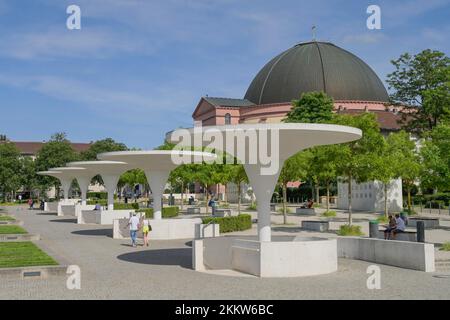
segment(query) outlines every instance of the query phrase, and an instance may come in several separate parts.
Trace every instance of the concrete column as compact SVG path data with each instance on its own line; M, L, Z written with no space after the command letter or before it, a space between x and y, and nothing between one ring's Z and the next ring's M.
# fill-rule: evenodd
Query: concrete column
M114 192L117 187L117 184L120 177L120 175L101 175L106 189L107 189L108 195L108 202L107 200L108 206L108 210L114 210Z
M164 190L170 171L158 171L146 170L145 173L151 189L153 198L153 218L157 220L162 219L162 197Z
M254 193L255 193L257 203L258 221L258 229L259 241L270 242L271 240L271 218L270 201L283 164L280 160L279 168L280 167L277 173L273 175L261 175L261 166L257 164L245 164L244 167L248 177Z
M86 205L87 191L90 184L90 181L91 179L87 177L77 177L77 180L80 188L81 194L81 205L85 206Z
M73 179L72 179L66 178L68 179L60 179L60 180L64 194L64 200L68 200L69 193L70 189Z

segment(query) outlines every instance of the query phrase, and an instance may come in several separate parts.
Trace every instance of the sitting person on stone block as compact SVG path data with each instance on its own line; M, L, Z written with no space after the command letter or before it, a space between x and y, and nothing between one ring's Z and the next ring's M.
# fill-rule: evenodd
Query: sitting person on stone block
M405 232L405 228L406 228L404 220L401 218L399 214L396 214L395 216L396 226L394 230L392 230L392 239L395 240L396 234Z
M390 236L392 232L396 227L396 222L393 216L391 215L389 215L389 223L385 230L384 231L384 239L386 240L390 239Z

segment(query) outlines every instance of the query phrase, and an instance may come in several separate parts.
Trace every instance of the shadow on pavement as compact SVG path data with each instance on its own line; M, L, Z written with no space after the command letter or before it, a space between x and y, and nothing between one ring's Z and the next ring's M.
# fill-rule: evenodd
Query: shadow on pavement
M48 220L51 222L66 223L77 223L77 219L76 218L72 219L74 218L70 219L64 219L52 220Z
M111 229L94 229L88 230L90 229L86 230L82 230L74 231L71 233L76 235L91 236L104 236L112 238L113 236L113 230Z
M189 248L173 248L171 249L165 249L149 250L132 252L120 255L117 258L120 260L134 263L154 265L178 265L184 268L191 269L192 265L192 250ZM138 250L139 248L135 249Z
M293 233L297 233L301 231L306 231L300 227L296 227L282 226L277 226L270 228L274 231L285 232Z
M57 216L57 213L55 212L40 212L35 214L38 215L51 216L49 215Z

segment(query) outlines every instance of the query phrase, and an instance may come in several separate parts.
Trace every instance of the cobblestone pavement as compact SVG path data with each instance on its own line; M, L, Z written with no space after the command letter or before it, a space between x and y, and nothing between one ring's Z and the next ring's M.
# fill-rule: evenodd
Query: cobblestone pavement
M152 241L150 247L131 248L127 240L112 240L111 226L77 225L75 219L46 214L36 210L30 211L24 208L12 207L7 211L24 221L24 227L31 233L40 233L42 239L36 243L63 264L79 265L81 272L81 290L69 290L66 286L66 277L55 277L48 279L30 279L22 280L0 279L0 299L425 299L450 299L450 278L437 278L445 272L427 273L380 265L381 269L381 290L368 290L365 284L369 275L365 272L370 263L344 259L339 259L339 270L333 274L310 277L275 279L261 279L254 277L244 277L212 274L196 272L191 269L191 251L189 239L172 241ZM278 229L274 226L274 234L291 234L297 230Z

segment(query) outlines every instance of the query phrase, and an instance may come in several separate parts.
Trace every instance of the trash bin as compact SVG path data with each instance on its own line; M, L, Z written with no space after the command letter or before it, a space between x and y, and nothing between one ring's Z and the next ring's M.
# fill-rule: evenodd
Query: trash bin
M378 238L379 222L376 220L371 220L373 221L369 221L369 237L372 238Z

